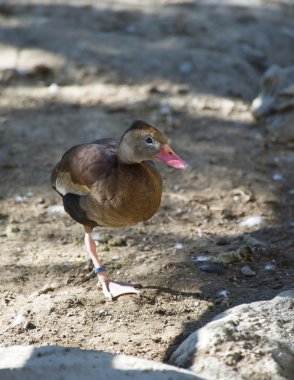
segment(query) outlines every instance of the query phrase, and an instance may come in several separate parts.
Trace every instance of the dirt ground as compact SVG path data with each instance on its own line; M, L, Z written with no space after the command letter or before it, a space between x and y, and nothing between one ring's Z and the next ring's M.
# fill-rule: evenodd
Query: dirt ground
M264 125L256 123L249 110L250 104L259 91L259 82L264 71L272 64L287 66L294 64L294 5L287 1L229 0L224 1L136 0L116 1L62 0L9 1L0 3L0 170L1 175L0 224L0 280L1 306L0 342L2 346L23 344L77 346L165 361L187 335L233 305L274 297L277 293L293 287L294 211L293 142L281 144L271 138ZM158 165L164 179L164 193L160 211L149 221L130 228L115 230L96 230L97 249L112 278L137 282L142 285L141 296L128 296L109 303L102 294L83 246L83 229L60 210L61 198L50 188L50 172L65 150L73 145L103 137L119 137L134 119L144 119L164 131L175 151L193 166L188 173ZM219 274L202 271L196 257L213 255L212 262L228 253L235 252L236 262L222 263L216 268ZM240 249L246 247L253 254L253 261L238 261ZM246 264L253 270L252 277L239 272ZM253 216L256 224L248 227L241 222Z

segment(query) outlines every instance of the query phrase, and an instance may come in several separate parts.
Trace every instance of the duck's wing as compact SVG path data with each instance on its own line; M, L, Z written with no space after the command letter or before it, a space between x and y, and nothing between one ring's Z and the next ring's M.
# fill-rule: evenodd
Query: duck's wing
M54 168L51 177L51 184L54 189L63 196L68 193L79 195L85 195L90 191L93 184L100 178L105 176L115 167L117 167L117 156L118 142L113 139L101 139L88 144L83 144L75 146L68 150Z

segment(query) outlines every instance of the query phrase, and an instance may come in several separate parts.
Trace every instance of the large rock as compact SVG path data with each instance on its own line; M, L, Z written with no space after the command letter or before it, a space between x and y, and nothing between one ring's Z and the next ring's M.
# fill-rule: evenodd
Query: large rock
M261 87L261 92L252 103L251 108L253 115L257 118L263 118L274 113L282 113L290 110L294 110L294 66L283 68L275 65L270 67L265 73L262 78Z
M261 86L261 91L254 101L252 102L251 109L252 113L257 119L261 119L265 124L267 128L271 138L280 142L290 142L294 141L294 130L293 126L294 118L294 66L283 68L276 66L271 66L265 73L262 79Z
M118 355L92 350L82 350L78 348L68 348L53 346L42 347L26 346L11 346L13 347L0 348L0 380L34 380L38 379L55 380L145 380L200 380L196 375L190 372L160 363L128 356Z
M216 380L222 379L231 380L243 379L258 380L277 380L294 379L294 290L281 293L272 300L240 305L229 310L219 315L211 322L188 337L171 356L170 363L182 367L187 367L203 379Z

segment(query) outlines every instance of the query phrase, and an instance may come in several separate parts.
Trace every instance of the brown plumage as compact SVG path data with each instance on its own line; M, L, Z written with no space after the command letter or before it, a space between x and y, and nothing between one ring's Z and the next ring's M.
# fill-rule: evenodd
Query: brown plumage
M166 137L157 129L142 121L136 121L125 132L120 141L112 139L101 139L91 143L74 146L65 153L53 170L51 178L52 187L62 196L65 209L73 219L82 224L85 229L85 243L93 261L98 278L103 287L105 295L112 299L122 294L138 292L129 284L117 283L109 280L105 274L104 269L100 264L95 249L95 245L91 237L91 232L94 227L99 226L116 228L132 225L151 218L156 212L160 205L162 190L162 179L151 159L157 159L163 161L172 166L183 169L188 166L168 147Z

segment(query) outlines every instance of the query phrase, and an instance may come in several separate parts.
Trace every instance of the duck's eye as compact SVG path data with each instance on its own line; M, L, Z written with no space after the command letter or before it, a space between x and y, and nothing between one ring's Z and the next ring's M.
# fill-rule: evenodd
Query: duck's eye
M154 139L152 137L148 136L145 138L145 142L148 144L153 144L154 143Z

